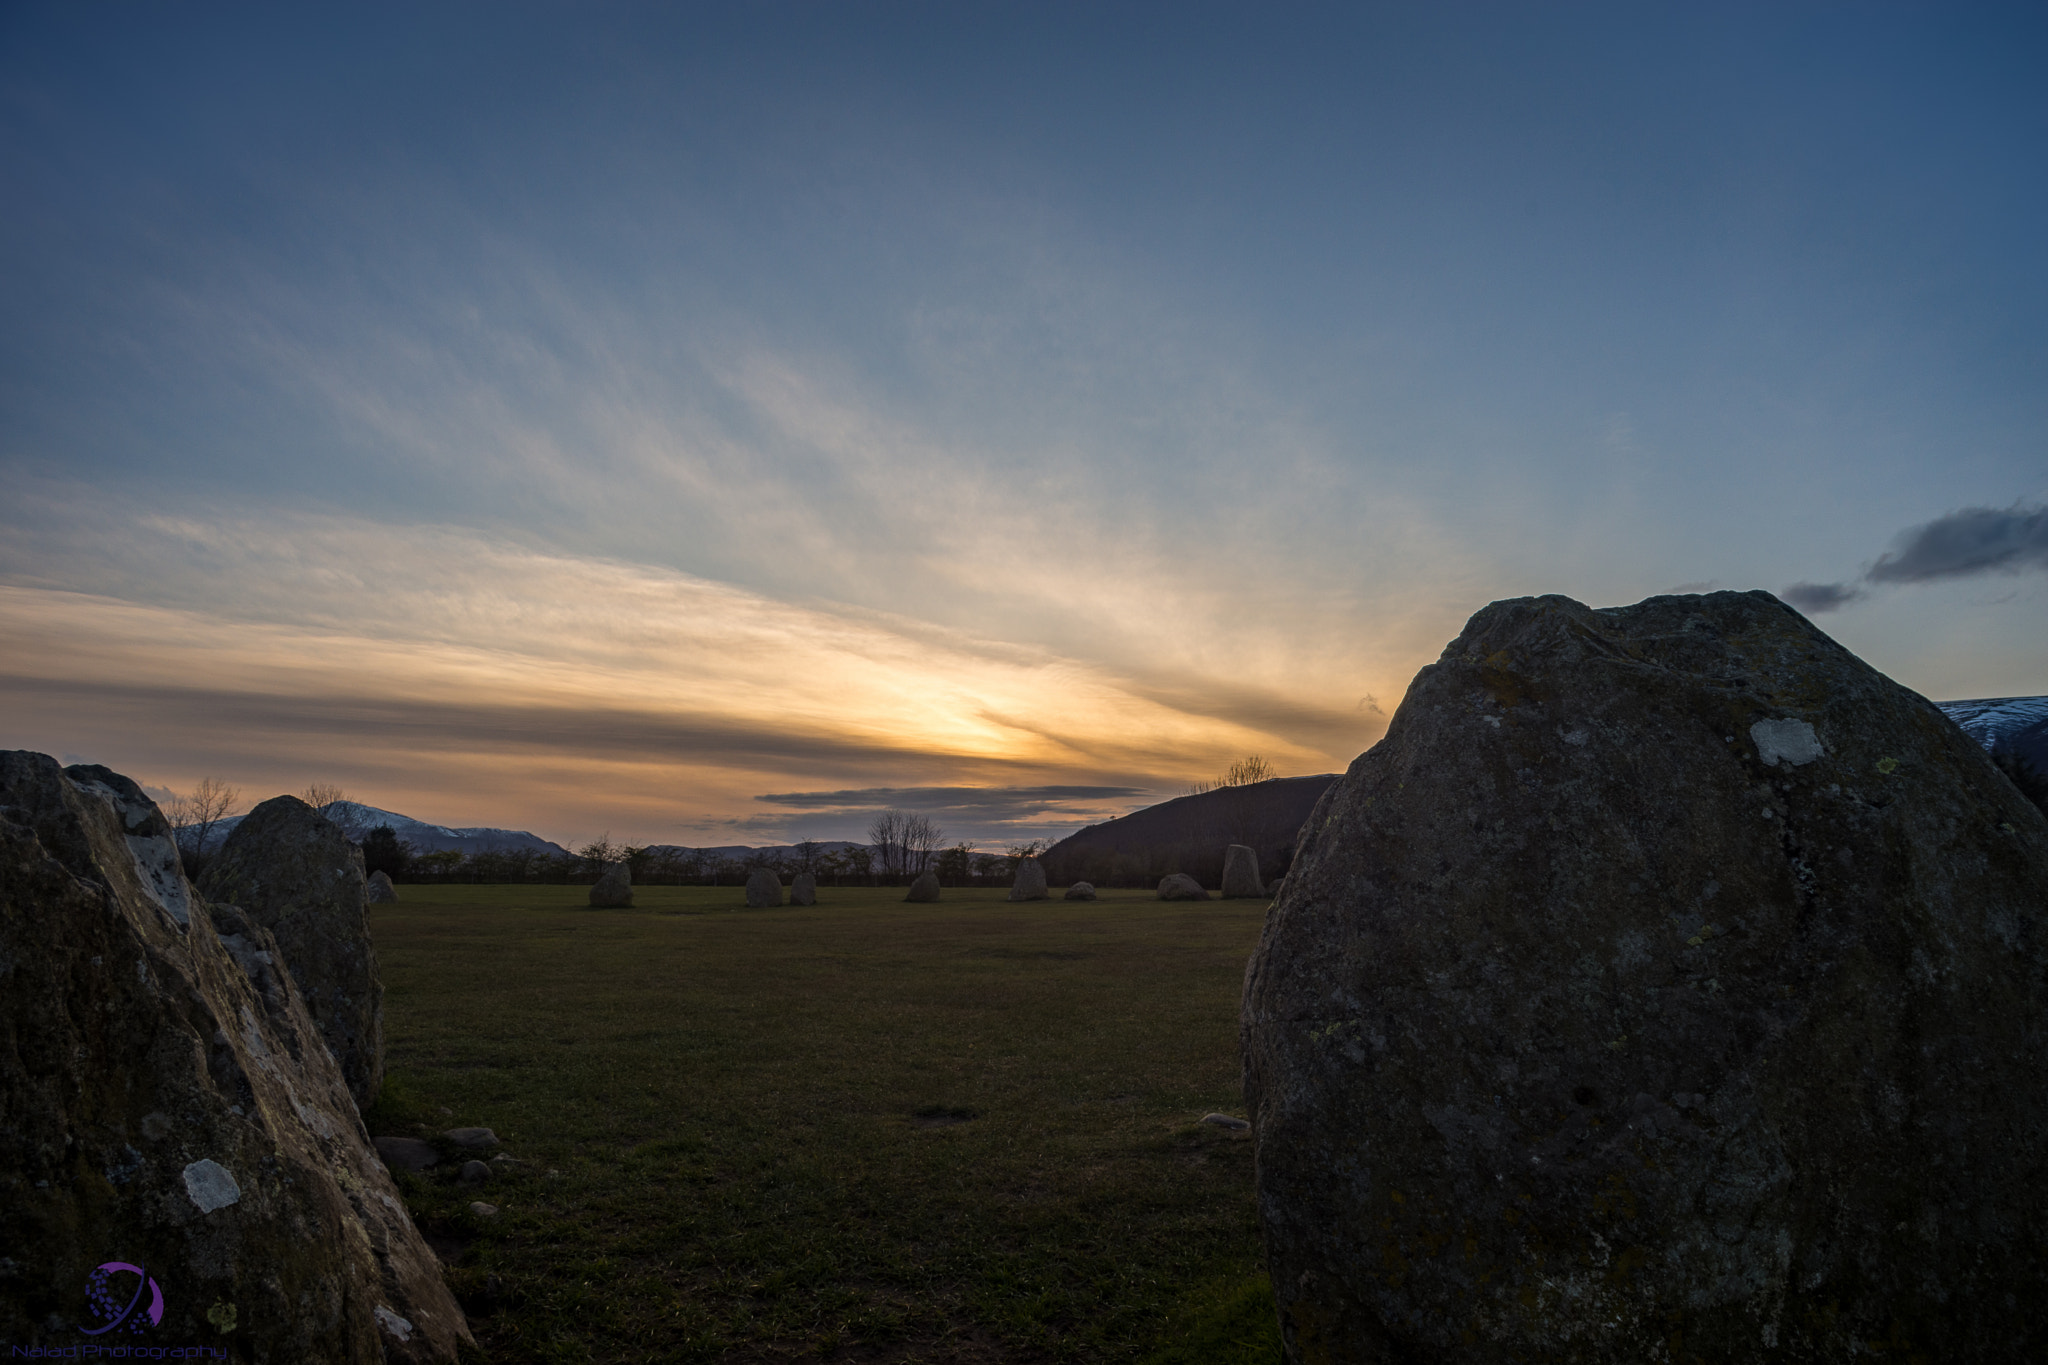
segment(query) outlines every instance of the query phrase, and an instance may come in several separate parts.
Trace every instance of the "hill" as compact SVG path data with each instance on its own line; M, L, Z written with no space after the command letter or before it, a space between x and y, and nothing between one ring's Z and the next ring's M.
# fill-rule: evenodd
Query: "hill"
M1181 797L1081 830L1055 844L1041 856L1049 880L1056 885L1084 879L1099 885L1148 885L1173 872L1186 872L1212 888L1220 883L1225 846L1235 842L1257 849L1261 878L1269 881L1283 874L1292 859L1295 836L1337 773L1276 779Z
M490 827L449 827L430 824L402 814L343 800L327 811L328 817L352 839L360 841L370 830L388 824L400 840L420 852L451 850L469 854L488 851L528 849L549 854L567 855L570 851L529 832ZM208 847L216 847L246 817L236 816L220 821L212 831Z

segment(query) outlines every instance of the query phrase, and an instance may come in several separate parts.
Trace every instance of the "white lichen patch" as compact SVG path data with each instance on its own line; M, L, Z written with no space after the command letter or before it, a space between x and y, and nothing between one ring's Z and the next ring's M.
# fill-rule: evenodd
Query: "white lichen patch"
M202 1213L209 1213L238 1202L241 1194L238 1184L226 1168L208 1158L203 1158L184 1167L183 1179L190 1198Z
M1813 725L1801 720L1786 718L1758 721L1750 727L1750 737L1755 744L1760 760L1770 766L1777 766L1782 759L1789 766L1797 767L1824 757L1825 752Z
M408 1341L414 1330L413 1324L386 1305L377 1305L374 1310L374 1315L382 1327L402 1342Z

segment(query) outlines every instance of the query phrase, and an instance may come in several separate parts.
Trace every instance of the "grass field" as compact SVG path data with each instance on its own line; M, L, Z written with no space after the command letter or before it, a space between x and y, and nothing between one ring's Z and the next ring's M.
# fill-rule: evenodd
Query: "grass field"
M904 905L902 889L822 889L818 907L744 911L739 888L639 887L634 910L590 911L579 886L402 887L403 903L371 907L385 990L388 1087L369 1121L378 1135L489 1125L524 1164L476 1189L439 1175L399 1177L421 1227L447 1258L486 1360L494 1362L845 1361L1024 1361L1277 1362L1280 1348L1259 1257L1249 1141L1196 1120L1211 1110L1241 1114L1236 1020L1243 968L1261 925L1266 902L1161 903L1144 892L1106 892L1098 903L1007 903L1001 890L949 891L938 905ZM476 1198L501 1207L494 1219L468 1212Z

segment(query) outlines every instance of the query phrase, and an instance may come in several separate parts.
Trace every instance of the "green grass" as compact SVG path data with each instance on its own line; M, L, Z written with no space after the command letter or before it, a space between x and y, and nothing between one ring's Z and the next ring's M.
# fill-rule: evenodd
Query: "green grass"
M899 889L822 889L819 907L743 911L741 888L637 887L635 910L590 911L582 887L402 886L400 904L371 907L384 984L389 1081L370 1123L379 1134L486 1124L525 1165L477 1190L440 1178L399 1178L421 1226L447 1257L485 1358L493 1362L847 1361L1277 1362L1280 1353L1257 1243L1249 1141L1196 1121L1207 1111L1241 1112L1236 1017L1244 963L1257 938L1266 902L1161 903L1144 892L1105 892L1100 902L1008 904L1001 890L949 891L938 905L904 905ZM494 1219L467 1211L478 1197L501 1207Z

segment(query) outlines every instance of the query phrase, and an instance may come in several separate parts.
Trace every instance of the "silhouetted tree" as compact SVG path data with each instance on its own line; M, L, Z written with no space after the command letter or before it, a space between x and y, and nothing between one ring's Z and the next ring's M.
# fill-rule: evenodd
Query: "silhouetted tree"
M394 829L388 824L375 827L366 834L361 844L366 875L381 871L394 882L400 880L405 873L410 857L410 849L398 837Z

